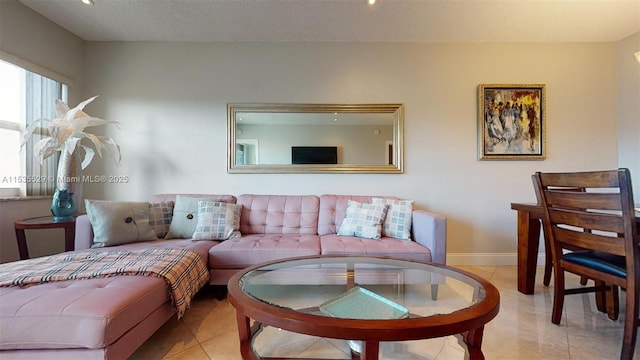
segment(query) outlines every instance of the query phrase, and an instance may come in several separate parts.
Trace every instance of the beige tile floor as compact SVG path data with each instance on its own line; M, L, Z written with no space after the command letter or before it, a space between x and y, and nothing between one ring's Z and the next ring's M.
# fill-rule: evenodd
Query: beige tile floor
M564 316L560 326L550 323L553 283L547 288L542 285L540 267L537 274L535 295L523 295L517 291L517 270L515 266L458 266L463 269L479 275L490 281L499 289L501 296L501 308L498 316L485 326L483 351L487 359L529 359L534 360L545 359L562 360L615 359L619 357L624 315L624 300L622 300L620 319L616 321L609 320L606 315L596 310L593 294L573 295L566 297ZM205 292L195 298L190 309L182 320L171 319L130 358L134 360L161 359L174 360L231 360L240 359L234 308L225 300L216 300L214 296ZM568 276L567 284L578 285L578 277ZM636 348L636 358L640 359L639 344Z

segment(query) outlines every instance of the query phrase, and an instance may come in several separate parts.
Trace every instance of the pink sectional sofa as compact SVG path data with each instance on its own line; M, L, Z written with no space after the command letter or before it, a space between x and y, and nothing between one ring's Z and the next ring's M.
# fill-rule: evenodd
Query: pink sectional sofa
M164 280L157 278L132 276L57 282L22 288L8 287L0 288L0 359L126 359L175 313ZM222 195L221 201L243 205L240 221L241 237L222 241L194 241L190 239L165 239L125 244L112 247L119 249L136 249L152 247L168 247L189 249L199 253L202 259L206 259L212 285L226 285L231 276L246 267L270 260L309 255L333 255L337 254L383 256L444 264L446 259L446 220L443 216L421 210L413 210L411 240L383 237L377 240L337 235L346 211L348 200L366 203L371 202L372 196L322 195ZM76 221L76 251L91 251L93 231L87 215L80 215ZM161 194L153 197L152 202L175 201L177 194ZM183 194L195 197L207 194Z

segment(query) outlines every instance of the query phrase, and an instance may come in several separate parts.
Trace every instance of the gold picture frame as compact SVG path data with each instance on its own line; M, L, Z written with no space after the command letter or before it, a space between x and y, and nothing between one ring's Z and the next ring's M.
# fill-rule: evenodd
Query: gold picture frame
M546 156L546 86L542 84L480 84L478 90L478 160L544 160Z

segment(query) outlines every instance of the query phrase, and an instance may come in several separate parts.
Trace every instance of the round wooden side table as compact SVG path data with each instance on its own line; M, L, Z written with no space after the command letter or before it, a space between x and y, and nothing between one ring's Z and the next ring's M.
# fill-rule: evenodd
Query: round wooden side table
M44 216L40 217L35 217L16 221L14 224L20 260L30 259L26 239L25 230L40 229L48 229L63 228L65 232L65 251L70 251L74 250L75 234L75 219L66 221L55 222L53 216Z

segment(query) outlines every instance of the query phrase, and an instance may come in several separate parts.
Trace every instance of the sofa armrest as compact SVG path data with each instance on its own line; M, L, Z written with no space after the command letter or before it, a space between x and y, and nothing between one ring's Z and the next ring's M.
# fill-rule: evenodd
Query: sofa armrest
M93 233L92 226L89 220L88 215L84 214L83 215L79 215L76 219L75 244L75 250L81 250L90 249L93 242Z
M424 246L431 250L432 262L440 264L446 264L446 219L444 216L422 210L414 210L412 214L412 235L414 240Z

